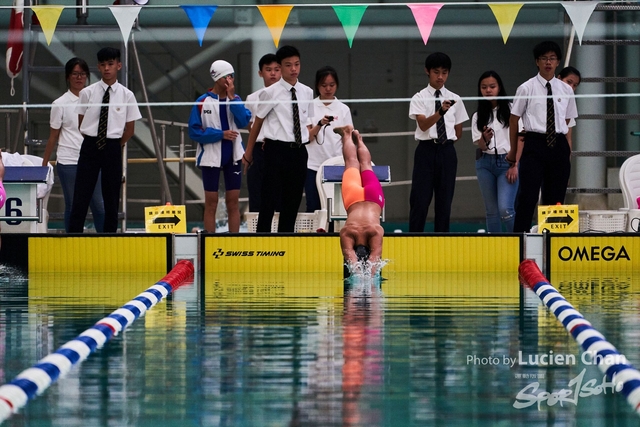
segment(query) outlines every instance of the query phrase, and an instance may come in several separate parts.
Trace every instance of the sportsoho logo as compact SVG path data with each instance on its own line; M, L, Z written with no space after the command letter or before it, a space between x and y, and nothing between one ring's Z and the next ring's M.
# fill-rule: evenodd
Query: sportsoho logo
M279 257L283 257L286 255L286 251L256 251L252 250L248 251L225 251L221 248L219 248L211 254L215 259L219 259L223 257Z

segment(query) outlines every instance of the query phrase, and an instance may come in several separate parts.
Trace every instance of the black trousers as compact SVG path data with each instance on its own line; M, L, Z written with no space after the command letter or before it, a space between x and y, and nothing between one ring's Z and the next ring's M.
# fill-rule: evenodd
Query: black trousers
M253 152L253 162L251 166L247 171L247 184L249 200L249 212L259 212L260 207L262 186L265 166L264 165L265 161L264 159L265 155L262 146L262 142L256 142Z
M307 168L308 153L305 146L291 148L290 144L272 141L266 141L264 147L265 161L259 214L256 232L270 232L272 219L276 207L280 202L280 214L278 232L293 232L303 192Z
M98 150L95 137L85 136L80 152L77 168L77 173L74 190L74 195L69 224L69 233L82 233L91 198L100 172L102 172L101 179L105 213L104 232L116 232L118 227L118 210L122 180L122 147L119 139L107 139L106 145L102 150Z
M564 202L571 171L570 154L570 149L564 134L556 134L556 141L553 147L547 146L545 134L537 134L527 133L522 154L520 159L519 174L519 193L517 199L514 232L528 232L531 227L540 192L542 189L541 205L553 205Z
M457 169L457 154L452 140L444 144L436 144L431 140L426 141L420 141L415 151L410 198L410 209L409 232L424 232L425 225L429 207L433 196L435 196L435 207L434 232L448 232L450 228L451 207L454 194Z

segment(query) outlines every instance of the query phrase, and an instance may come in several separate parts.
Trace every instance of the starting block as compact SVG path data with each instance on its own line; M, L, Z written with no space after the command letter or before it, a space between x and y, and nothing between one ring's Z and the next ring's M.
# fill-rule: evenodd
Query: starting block
M38 198L37 185L42 184L47 184L49 170L48 166L6 166L3 182L7 196L6 202L0 210L0 221L4 222L2 229L2 233L25 233L46 232L47 223L45 218L46 208L46 198ZM39 230L38 224L44 224L44 230Z
M327 191L325 195L327 202L327 219L329 222L334 221L342 221L347 219L347 213L342 202L342 177L344 170L344 165L323 165L321 168L321 182L323 186L327 185L331 188ZM375 164L372 168L374 173L382 185L387 184L391 182L390 170L390 166L377 166ZM382 221L385 222L385 210L383 207L382 212Z

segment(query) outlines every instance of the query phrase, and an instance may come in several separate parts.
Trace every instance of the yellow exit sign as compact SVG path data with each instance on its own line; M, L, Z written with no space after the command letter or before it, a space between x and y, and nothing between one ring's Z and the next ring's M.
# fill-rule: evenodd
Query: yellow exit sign
M564 233L579 232L579 218L578 205L550 205L546 206L538 206L538 232L542 232L544 230L551 232L559 232Z
M147 233L186 233L186 209L184 205L164 205L166 206L145 207L145 228Z

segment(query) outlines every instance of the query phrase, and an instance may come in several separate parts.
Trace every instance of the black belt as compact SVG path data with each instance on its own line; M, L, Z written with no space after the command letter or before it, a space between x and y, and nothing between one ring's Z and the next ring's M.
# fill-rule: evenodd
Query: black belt
M98 137L96 136L83 135L83 138L88 140L92 142L97 141ZM104 139L108 142L116 142L120 143L121 142L121 138L106 138Z
M529 137L541 139L546 139L547 135L546 133L531 132L527 131L524 135L525 137Z
M278 140L268 139L270 138L265 138L264 142L271 143L275 143L281 145L286 146L289 148L300 148L306 145L310 143L308 142L300 144L299 144L295 142L291 142Z
M525 142L528 138L531 142L537 141L535 142L542 141L546 141L547 135L546 133L530 132L527 131L525 134ZM562 141L566 141L566 136L565 134L556 132L555 137L557 142L559 140ZM554 143L551 147L555 146L555 144Z
M430 139L426 140L418 140L419 142L430 143L437 145L441 145L452 144L454 143L454 140L451 140L449 139L442 143L440 143L438 139Z

